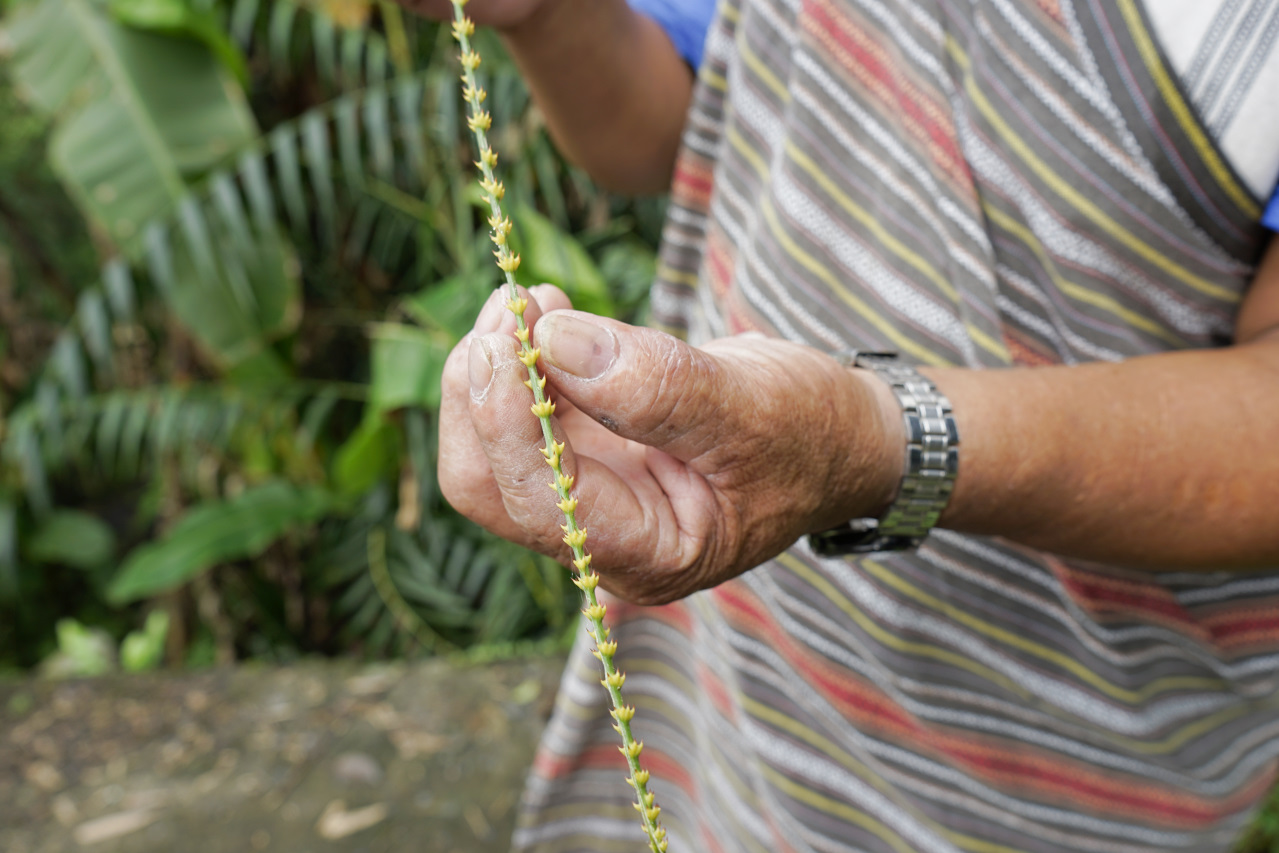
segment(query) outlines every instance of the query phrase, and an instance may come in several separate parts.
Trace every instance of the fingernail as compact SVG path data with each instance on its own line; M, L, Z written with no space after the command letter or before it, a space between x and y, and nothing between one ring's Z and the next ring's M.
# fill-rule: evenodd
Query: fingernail
M469 352L469 376L472 398L481 399L486 394L493 375L493 369L489 352L486 345L481 338L477 336L471 342Z
M616 338L610 330L570 314L552 311L540 320L537 337L543 358L548 364L580 378L591 379L599 377L609 369L618 355L618 344Z

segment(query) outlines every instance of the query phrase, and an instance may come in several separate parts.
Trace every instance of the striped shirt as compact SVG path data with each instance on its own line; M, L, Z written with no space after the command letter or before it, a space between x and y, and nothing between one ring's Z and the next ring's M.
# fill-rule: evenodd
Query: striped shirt
M1261 63L1256 79L1272 79L1279 56L1254 37L1231 59L1221 44L1203 61L1202 82L1184 85L1146 9L1135 0L724 0L710 28L675 178L652 303L654 322L694 342L750 329L823 348L893 349L913 362L987 369L1107 360L1226 344L1267 235L1261 226L1264 197L1231 152L1274 147L1274 136L1239 148L1211 129L1218 112L1188 99ZM822 560L801 544L739 578L664 608L609 607L638 731L674 851L843 851L1156 853L1225 851L1275 781L1279 749L1279 572L1144 573L1059 557L1003 540L938 530L915 552ZM514 846L538 853L639 851L643 844L594 663L584 643L574 650L527 789ZM1269 21L1279 0L1227 5Z
M1274 222L1267 227L1279 231L1279 102L1279 64L1267 60L1279 47L1279 6L1242 0L1158 0L1143 4L1169 65L1226 157L1254 193L1263 197L1273 191ZM681 56L695 68L700 65L706 36L717 0L631 0L631 6L653 18L665 29Z

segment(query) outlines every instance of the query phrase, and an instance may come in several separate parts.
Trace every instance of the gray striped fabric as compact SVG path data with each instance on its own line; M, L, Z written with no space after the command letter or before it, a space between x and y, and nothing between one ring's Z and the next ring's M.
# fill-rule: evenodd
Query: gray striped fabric
M1136 0L731 0L712 28L677 173L653 305L656 322L695 341L751 329L821 347L893 349L914 362L987 368L1081 362L1225 343L1263 242L1259 199L1238 179L1181 91ZM674 851L1224 851L1275 778L1279 744L1279 574L1145 574L1067 560L1005 542L937 531L917 553L822 561L801 545L737 580L664 608L611 607L629 694ZM527 791L515 848L539 853L644 849L594 663L583 644L574 653Z

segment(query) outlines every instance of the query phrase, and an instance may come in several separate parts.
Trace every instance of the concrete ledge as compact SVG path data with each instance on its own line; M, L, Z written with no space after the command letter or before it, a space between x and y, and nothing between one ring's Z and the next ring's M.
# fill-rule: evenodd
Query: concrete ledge
M49 853L84 850L105 853L242 853L256 850L367 853L495 853L506 850L523 779L552 704L562 662L545 659L462 667L439 661L362 667L347 663L309 662L286 668L242 668L209 672L110 677L78 682L0 682L0 849L9 853Z

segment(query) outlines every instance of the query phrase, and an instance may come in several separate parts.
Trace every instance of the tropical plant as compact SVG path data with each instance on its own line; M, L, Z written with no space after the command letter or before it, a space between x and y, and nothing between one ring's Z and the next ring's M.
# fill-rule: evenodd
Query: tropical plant
M177 649L195 658L353 648L372 653L512 641L563 628L574 597L558 566L489 537L448 510L435 487L432 469L439 372L497 278L479 229L482 194L471 175L447 29L402 16L393 4L351 0L17 0L4 24L15 88L49 127L48 162L81 213L103 265L97 279L75 289L43 361L18 388L0 434L0 642L12 643L12 659L30 663L54 644L53 620L69 608L120 636L157 607L170 614ZM526 281L551 281L591 310L634 316L651 275L658 206L610 201L556 156L514 68L490 37L486 39L494 131L510 161L507 178Z

